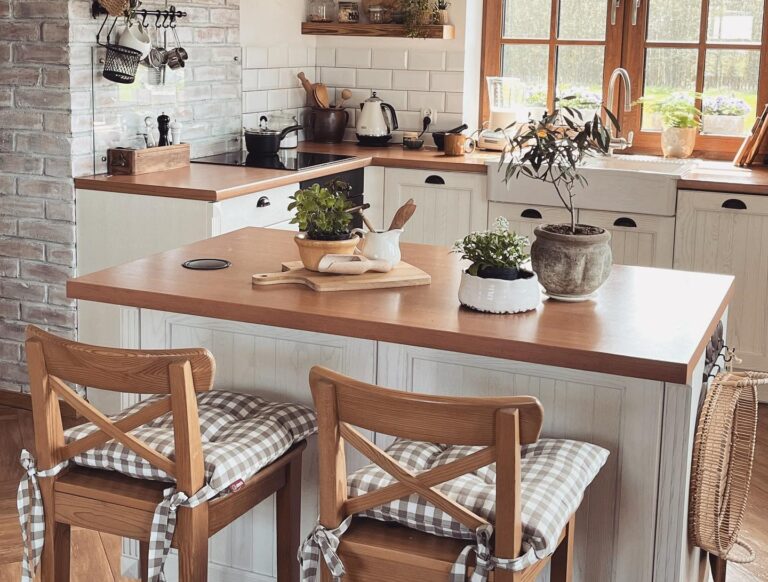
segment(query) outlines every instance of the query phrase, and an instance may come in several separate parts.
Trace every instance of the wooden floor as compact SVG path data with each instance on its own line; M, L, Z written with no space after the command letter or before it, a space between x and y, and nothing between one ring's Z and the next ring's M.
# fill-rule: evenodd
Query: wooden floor
M31 414L27 411L0 406L0 465L0 582L18 582L20 575L21 543L15 503L17 486L23 472L18 461L21 448L33 449ZM745 565L730 564L728 568L728 582L750 582L768 580L768 405L761 405L756 458L748 511L742 534L754 546L758 557L753 563ZM130 582L120 574L120 541L116 537L80 529L73 529L72 582Z

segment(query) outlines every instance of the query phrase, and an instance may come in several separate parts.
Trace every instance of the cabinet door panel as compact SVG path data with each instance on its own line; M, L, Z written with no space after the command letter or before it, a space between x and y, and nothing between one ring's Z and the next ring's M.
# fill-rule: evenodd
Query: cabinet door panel
M485 230L487 223L487 203L485 193L485 175L466 173L392 169L386 168L385 174L384 219L385 227L388 226L397 209L412 197L418 208L406 227L401 240L409 242L449 246L473 230Z
M672 268L673 262L675 218L660 216L599 211L582 210L579 215L579 223L602 227L610 231L612 236L611 242L614 264L667 268Z
M492 226L497 217L504 217L509 221L510 229L520 235L528 237L531 243L534 239L534 229L542 224L570 223L570 214L566 209L561 207L537 206L520 204L491 202L489 206L488 219L488 227Z
M695 191L681 191L679 195L675 250L675 268L679 269L735 275L735 292L729 311L729 344L736 348L745 368L768 370L768 201L766 197Z

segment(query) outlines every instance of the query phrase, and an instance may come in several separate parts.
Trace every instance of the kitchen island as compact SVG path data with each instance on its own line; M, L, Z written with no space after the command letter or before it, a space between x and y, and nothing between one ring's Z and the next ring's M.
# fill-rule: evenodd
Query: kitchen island
M719 322L725 319L733 288L733 277L644 268L617 266L594 300L575 305L546 301L537 311L518 315L486 315L460 308L457 298L460 270L458 259L442 247L403 244L403 259L431 274L430 286L358 292L320 293L295 285L253 289L251 274L279 270L281 262L296 260L297 251L289 232L248 228L68 281L69 297L121 306L121 346L147 348L208 347L217 359L216 387L261 393L271 398L311 402L307 379L309 368L317 363L371 383L417 392L479 396L529 394L540 398L545 410L544 435L591 441L610 450L610 459L591 487L578 514L575 580L582 582L670 582L694 580L702 562L687 542L688 477L695 421L702 390L705 348ZM220 533L211 541L211 580L263 581L274 578L273 508L268 502ZM302 527L307 532L317 516L315 451L311 446L305 460ZM201 257L226 258L233 266L222 271L196 272L181 268L183 261ZM365 462L359 456L349 455L351 466ZM126 554L137 556L137 547L127 543ZM386 435L371 435L381 444L387 444Z

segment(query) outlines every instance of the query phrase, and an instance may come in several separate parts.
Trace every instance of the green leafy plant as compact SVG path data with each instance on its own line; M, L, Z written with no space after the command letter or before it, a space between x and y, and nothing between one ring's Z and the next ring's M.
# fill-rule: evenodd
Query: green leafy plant
M321 186L317 183L308 188L302 189L289 198L293 201L288 206L289 211L296 211L290 224L298 224L300 230L306 232L309 239L318 240L340 240L349 238L349 227L352 220L352 214L347 210L350 206L346 195L352 188L345 182L337 180Z
M495 222L493 230L474 232L455 242L452 251L461 254L461 258L473 262L466 272L471 275L478 276L485 269L520 269L521 265L529 259L529 255L526 250L528 239L509 230L509 223L504 217L498 217Z
M449 1L445 0L436 0L435 4L434 5L435 9L440 10L447 10L451 3Z
M424 17L426 13L432 14L429 0L400 0L400 8L403 18L406 36L409 38L427 38L427 30L425 26Z
M695 100L701 97L701 94L689 93L673 93L672 95L662 96L643 96L635 103L644 105L644 110L650 113L659 113L662 117L663 128L700 128L702 112L695 106Z
M608 154L612 135L597 113L590 121L584 122L582 114L569 106L544 115L540 120L530 119L523 123L517 122L509 126L507 152L510 156L502 156L499 169L505 168L505 183L523 176L551 184L570 215L570 226L567 234L592 233L592 228L576 224L574 200L576 185L587 186L587 181L579 172L579 168L588 156ZM608 109L604 108L607 116L618 133L620 129L617 119Z

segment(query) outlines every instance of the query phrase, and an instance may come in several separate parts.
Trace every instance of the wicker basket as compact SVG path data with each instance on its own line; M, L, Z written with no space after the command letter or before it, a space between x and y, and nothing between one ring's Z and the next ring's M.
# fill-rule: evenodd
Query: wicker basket
M107 11L110 16L119 16L124 15L130 6L130 0L98 0L98 3Z
M719 373L711 384L700 415L694 443L689 510L689 534L693 544L724 560L742 563L754 560L754 551L739 535L746 507L753 465L757 422L757 384L768 384L768 374L755 372ZM742 551L734 552L734 547L740 547Z

